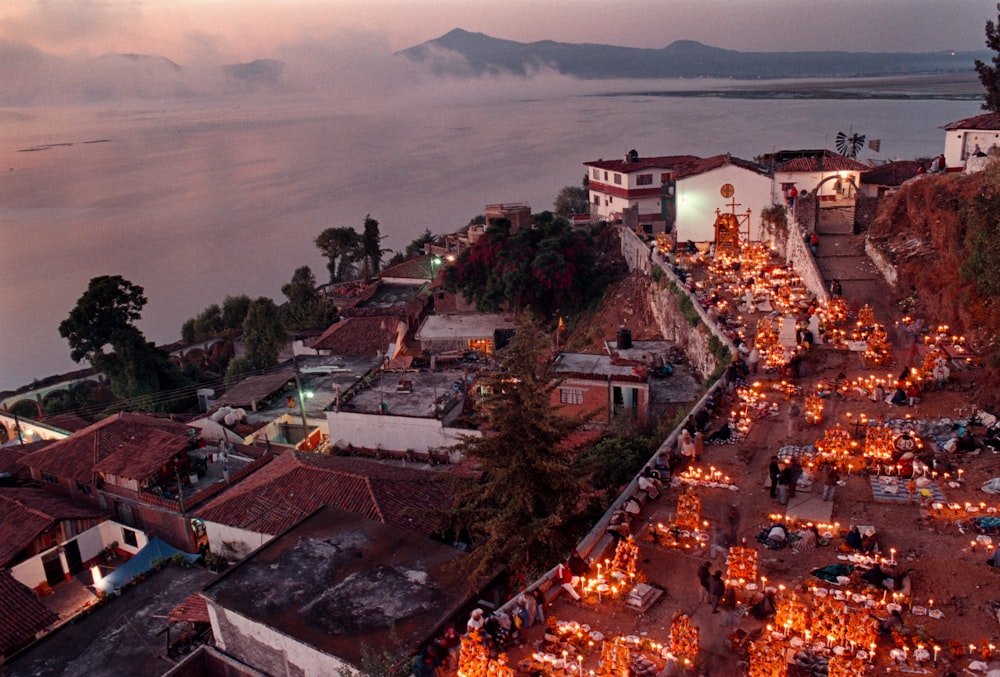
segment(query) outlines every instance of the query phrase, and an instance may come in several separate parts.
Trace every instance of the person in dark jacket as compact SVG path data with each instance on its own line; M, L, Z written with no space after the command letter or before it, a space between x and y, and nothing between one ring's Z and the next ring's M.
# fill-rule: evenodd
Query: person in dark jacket
M709 593L709 580L711 576L711 562L705 561L699 568L697 574L702 591L701 596L701 601L707 601Z
M722 574L721 570L716 570L712 575L708 582L709 601L711 602L713 614L718 612L718 606L726 591L725 583L722 579Z

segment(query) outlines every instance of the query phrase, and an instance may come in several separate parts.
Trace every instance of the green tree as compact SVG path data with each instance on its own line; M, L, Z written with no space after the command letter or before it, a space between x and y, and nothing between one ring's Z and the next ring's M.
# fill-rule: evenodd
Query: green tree
M361 237L352 227L332 227L326 229L316 238L315 243L327 261L327 266L330 276L330 282L334 283L354 279L356 263L362 258L361 245Z
M576 186L564 186L559 192L554 202L555 213L560 216L567 217L578 214L589 214L590 210L589 199L589 192L584 188Z
M87 290L79 299L67 318L59 324L59 334L69 342L72 361L79 362L85 359L94 365L94 359L100 357L116 336L121 337L127 333L142 335L133 323L141 318L141 311L147 302L143 288L119 276L97 276L89 281Z
M280 351L287 338L279 309L273 301L266 297L259 297L251 302L243 326L243 340L246 352L246 358L253 369L257 370L269 368L277 364Z
M482 472L480 482L456 486L457 499L446 517L455 533L469 533L474 541L468 564L473 586L499 567L515 562L551 561L563 553L572 535L566 527L580 512L580 499L589 479L574 469L575 452L565 444L568 435L582 423L582 419L562 416L551 407L550 395L558 383L547 355L550 339L532 324L530 318L523 322L500 360L504 371L486 379L485 385L490 394L482 405L486 420L483 437L467 439L461 446L463 453L477 463Z
M284 325L292 330L324 329L337 320L336 307L317 292L316 278L308 266L302 266L295 271L291 281L282 287L282 292L288 299L288 303L281 307L281 314Z
M245 357L238 357L231 360L228 365L224 379L226 388L230 388L240 381L244 377L253 373L254 369L250 361Z
M361 245L363 269L363 279L369 279L377 275L380 271L384 254L391 250L381 249L381 241L386 238L379 233L379 222L369 215L365 216L363 233L361 237Z
M224 329L241 329L251 302L250 296L245 295L227 296L224 301L222 308L222 318Z
M223 332L224 328L222 309L218 304L212 304L206 308L194 318L185 321L181 329L181 336L184 341L190 343L201 341L216 337Z
M986 38L985 43L989 49L997 53L991 59L992 65L977 59L974 64L979 78L986 91L982 108L995 113L1000 113L1000 3L997 4L998 21L988 20L985 27Z

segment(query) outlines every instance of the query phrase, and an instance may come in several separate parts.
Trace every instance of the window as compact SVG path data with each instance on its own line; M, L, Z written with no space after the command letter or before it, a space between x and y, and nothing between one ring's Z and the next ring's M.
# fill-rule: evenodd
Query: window
M42 471L41 476L42 481L49 483L59 485L59 478L49 473Z
M652 185L653 175L651 174L639 174L636 181L637 185Z
M76 484L78 491L82 494L87 495L91 495L91 486L87 483L78 481Z
M606 181L608 180L608 173L609 172L605 171L603 173L603 180Z
M134 530L122 527L122 539L125 544L132 547L138 547L137 540L137 536Z
M662 173L661 175L660 182L663 183L667 183L671 181L672 179L672 174L668 172L666 173Z
M617 173L616 173L613 180L616 185L621 185L622 183L622 175Z
M599 170L595 168L592 171L592 177L599 180L600 178L600 170Z
M580 388L560 388L560 404L579 405L583 404L585 390Z
M593 204L599 206L600 204L600 196L595 194L593 200Z

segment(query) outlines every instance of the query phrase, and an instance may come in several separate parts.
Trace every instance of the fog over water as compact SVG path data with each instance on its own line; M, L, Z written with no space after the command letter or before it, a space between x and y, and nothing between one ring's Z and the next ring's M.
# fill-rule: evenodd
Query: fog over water
M13 389L34 379L76 368L57 329L93 276L117 273L144 287L149 300L139 327L157 343L176 341L183 321L230 294L267 295L281 303L280 287L298 266L309 264L320 281L328 274L312 240L328 226L361 226L368 212L380 222L386 246L398 250L427 228L436 234L457 230L488 203L524 201L535 211L548 210L561 186L580 183L586 161L620 156L633 147L645 155L689 153L704 156L728 152L747 159L778 148L833 148L835 133L851 129L882 141L880 155L865 151L860 159L929 156L943 151L944 123L978 114L978 103L968 101L760 100L633 95L589 96L600 91L627 91L629 83L577 83L552 76L523 80L412 82L378 89L331 84L322 96L304 90L150 103L132 99L75 106L50 105L0 109L0 286L0 390Z

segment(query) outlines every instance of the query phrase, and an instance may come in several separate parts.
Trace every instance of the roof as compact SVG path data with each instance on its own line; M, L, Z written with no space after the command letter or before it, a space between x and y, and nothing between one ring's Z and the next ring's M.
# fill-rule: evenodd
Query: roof
M516 329L518 323L511 317L499 314L472 313L465 314L431 315L426 317L416 334L416 338L422 341L432 340L453 339L465 340L466 339L493 338L496 330Z
M152 458L162 458L167 438L160 435L153 435L151 431L159 431L179 440L189 441L189 426L167 419L139 414L119 413L92 425L65 439L53 442L41 450L24 456L21 462L25 465L53 475L83 482L92 482L99 464L110 457L116 457L107 461L105 472L113 472L112 468L122 471L121 475L137 479L143 479L133 470L125 470L130 466L148 468Z
M646 381L644 372L641 374L637 373L637 367L633 365L615 364L611 356L604 354L594 354L563 352L558 355L553 365L555 372L562 376L597 377L602 379L608 377L613 379Z
M908 160L900 160L881 165L862 173L860 177L861 183L886 186L898 186L910 179L915 177L924 166L923 162Z
M7 570L0 570L0 600L4 600L0 607L0 657L9 654L34 640L36 635L58 621L58 616L43 605L36 597L33 591L19 582Z
M204 589L202 593L221 616L228 609L255 624L273 628L285 641L294 640L359 668L367 647L386 647L398 640L402 652L416 651L463 607L469 590L478 586L468 580L459 564L467 555L458 550L403 529L360 518L355 514L327 506L322 508L258 550ZM297 672L294 651L255 651L253 665L263 671ZM233 626L221 622L224 643ZM243 625L245 633L253 633L252 626ZM234 649L244 642L232 641Z
M290 451L285 453L198 510L196 515L204 520L261 533L279 534L321 506L330 505L366 518L429 535L436 530L437 522L427 516L425 512L447 507L450 493L442 483L440 475L427 470L381 463L375 460L314 454L307 452Z
M722 167L730 165L754 172L763 176L767 173L765 169L749 161L734 157L728 154L724 154L705 158L698 158L686 163L679 168L677 178L681 179L706 173Z
M195 593L189 596L178 605L172 609L168 615L168 620L172 623L182 622L199 623L211 623L206 600L199 594Z
M294 372L292 368L287 367L272 373L248 377L231 388L215 401L213 406L217 408L222 406L241 407L254 407L258 403L269 398L276 392L284 388L289 382L294 380Z
M948 131L963 129L982 130L1000 130L1000 113L986 113L980 115L960 120L946 124L942 128Z
M696 156L690 155L675 155L673 156L639 157L635 162L629 162L623 159L613 160L600 160L583 163L585 166L624 173L629 173L649 169L656 169L660 168L671 169L683 164L700 159Z
M7 446L0 447L0 473L8 473L13 476L17 477L22 476L27 477L29 474L26 467L23 462L23 457L32 452L37 451L47 446L53 442L52 440L42 440L23 444L14 444Z
M782 164L776 169L780 172L808 172L831 171L865 171L871 168L867 165L848 157L827 151L820 157L800 157L792 159Z
M98 508L79 504L66 497L38 488L0 488L0 566L6 566L23 550L30 545L37 537L63 520L74 519L92 519L101 521L108 516Z
M378 354L383 355L388 351L389 344L395 341L399 333L398 328L401 321L397 316L377 315L375 316L345 317L326 330L312 345L312 349L328 351L335 355L358 356Z
M433 261L441 258L435 255L425 254L408 259L393 266L383 269L379 274L379 278L406 279L421 280L428 281L434 279L434 266Z

